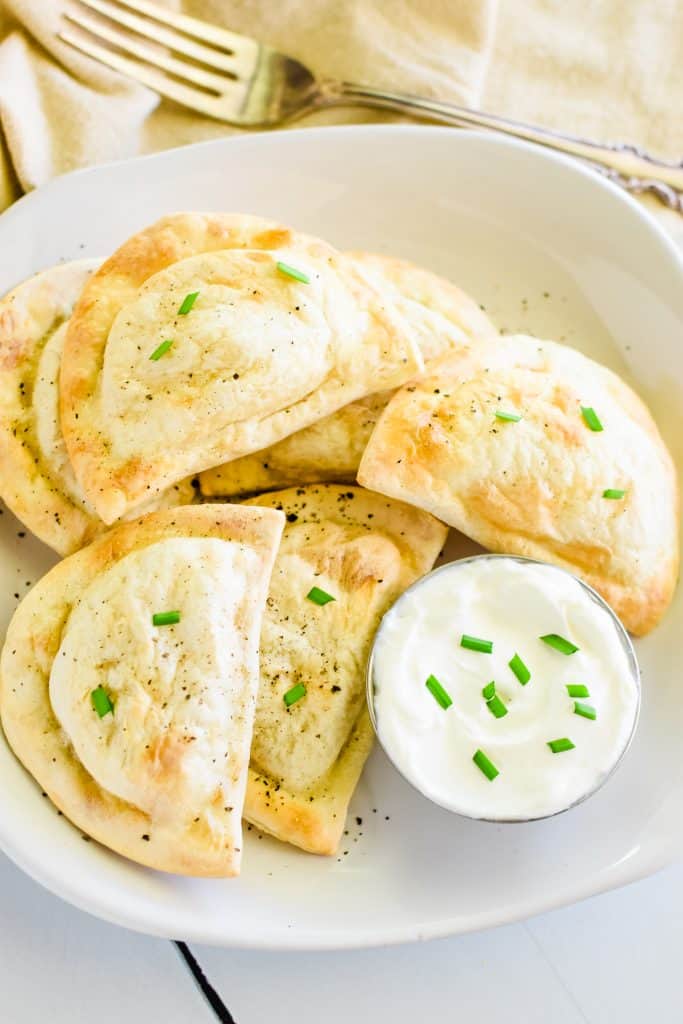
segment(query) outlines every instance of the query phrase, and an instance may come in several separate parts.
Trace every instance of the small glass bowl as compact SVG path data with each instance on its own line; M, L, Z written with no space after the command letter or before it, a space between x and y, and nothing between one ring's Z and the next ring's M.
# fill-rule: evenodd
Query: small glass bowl
M638 724L641 706L641 684L640 669L630 636L616 614L606 601L590 586L574 574L558 566L536 559L514 555L487 553L456 560L440 566L420 578L403 592L385 613L374 637L368 660L366 674L366 694L369 713L377 739L392 765L406 781L425 798L454 814L474 820L503 824L525 823L555 817L579 805L599 791L613 775L621 763L632 743ZM547 566L572 578L586 591L593 601L606 611L614 624L627 657L637 694L637 705L630 734L620 754L610 769L596 783L593 787L566 807L548 814L525 818L513 817L490 817L468 814L458 811L426 794L418 785L397 766L390 753L384 745L379 734L374 703L375 690L374 683L374 655L386 618L407 593L417 590L435 575L449 572L455 575L460 567L473 562L492 559L505 559L515 562Z

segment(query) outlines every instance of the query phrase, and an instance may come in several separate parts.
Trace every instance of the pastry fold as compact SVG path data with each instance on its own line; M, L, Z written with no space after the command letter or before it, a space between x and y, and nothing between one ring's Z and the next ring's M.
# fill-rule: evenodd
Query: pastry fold
M60 383L62 429L77 480L101 518L108 523L187 476L274 443L356 399L375 391L400 385L422 369L422 360L410 326L383 291L358 271L354 263L325 243L266 220L246 215L186 213L168 216L126 241L88 281L67 327Z
M58 384L63 345L70 316L78 297L98 265L97 261L83 260L54 266L23 282L0 301L0 495L16 516L41 540L62 556L77 550L107 528L85 496L73 473L60 426ZM195 491L187 478L143 505L141 512L192 502Z
M265 449L209 469L200 474L200 488L205 497L236 497L296 484L331 481L354 481L362 454L379 416L394 392L389 389L356 401ZM360 273L385 293L412 329L426 365L450 350L497 333L496 329L477 303L453 283L409 262L371 253L353 252L348 254Z
M313 853L334 854L343 831L348 806L372 743L373 735L366 704L366 665L371 643L382 615L405 588L430 569L446 540L447 528L424 512L358 488L329 484L295 488L261 495L248 503L282 509L288 521L272 575L261 636L261 676L244 813L246 819L279 838ZM314 587L333 599L319 605L307 596ZM284 696L302 691L306 692L288 706Z
M270 574L285 518L276 509L205 505L156 512L116 528L53 568L21 602L11 622L0 662L0 717L9 745L51 800L78 828L116 852L151 868L188 875L229 877L239 872L242 846L241 821L258 684L258 642Z
M672 599L678 571L678 484L672 459L646 406L616 374L569 347L524 336L509 336L446 356L426 377L398 391L382 414L362 459L357 479L363 486L425 509L492 551L529 556L560 565L581 577L608 601L631 632L644 635L658 623Z

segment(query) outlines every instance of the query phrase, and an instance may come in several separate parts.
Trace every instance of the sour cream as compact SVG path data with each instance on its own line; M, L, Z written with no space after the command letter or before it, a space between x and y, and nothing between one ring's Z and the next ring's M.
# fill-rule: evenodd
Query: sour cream
M379 741L398 770L426 796L446 808L471 817L502 821L527 820L553 815L586 798L606 780L626 750L635 729L640 703L639 671L629 636L603 600L574 576L552 565L507 556L485 555L444 565L407 590L385 615L375 639L369 668L368 697ZM493 642L490 654L461 646L462 636ZM578 649L568 655L540 638L556 636ZM517 675L509 664L516 654Z

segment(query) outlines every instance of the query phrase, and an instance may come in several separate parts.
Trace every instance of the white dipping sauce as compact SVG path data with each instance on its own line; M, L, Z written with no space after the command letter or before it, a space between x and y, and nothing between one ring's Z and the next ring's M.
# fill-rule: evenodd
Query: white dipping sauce
M371 680L377 734L397 769L423 793L442 806L471 817L499 820L531 819L547 816L567 808L597 788L621 757L632 735L639 709L638 674L627 637L607 608L573 576L555 567L505 556L484 556L443 567L407 591L385 615L374 645ZM492 681L508 713L496 719L481 690ZM493 653L481 653L460 647L462 634L493 641ZM558 634L580 649L566 656L539 639L546 634ZM453 701L445 710L424 683L433 674ZM480 749L500 773L490 781L472 759ZM507 663L517 653L532 675L523 686ZM547 743L559 739L571 739L575 748L554 754ZM574 713L576 699L596 710L595 721ZM591 696L576 698L568 694L567 685L585 685Z

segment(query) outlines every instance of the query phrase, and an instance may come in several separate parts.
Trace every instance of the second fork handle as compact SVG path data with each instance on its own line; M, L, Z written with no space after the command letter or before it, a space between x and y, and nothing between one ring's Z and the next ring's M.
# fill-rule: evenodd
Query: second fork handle
M488 128L601 164L623 176L659 182L683 193L683 166L653 158L638 148L623 143L601 144L498 116L455 105L352 83L331 83L324 91L325 100L331 105L346 102L382 108L415 116L454 124Z

